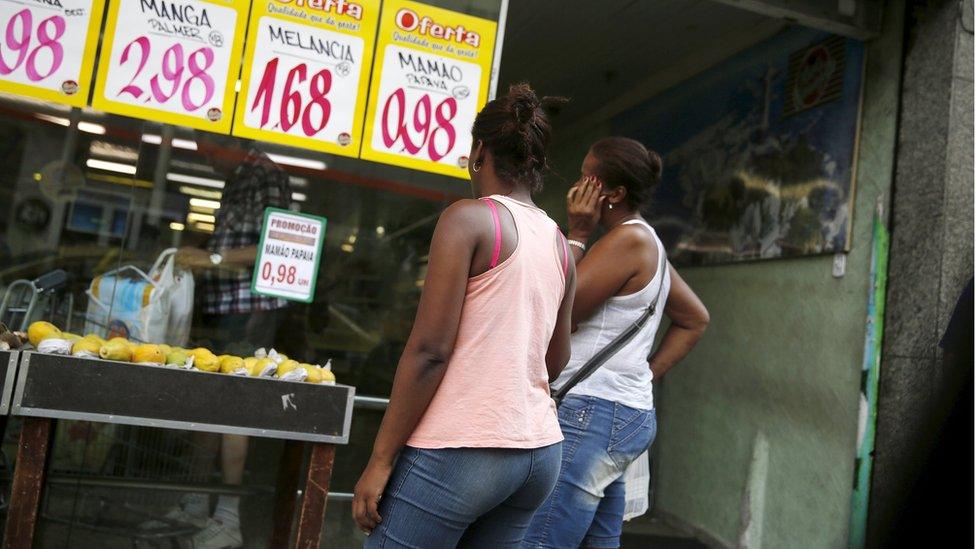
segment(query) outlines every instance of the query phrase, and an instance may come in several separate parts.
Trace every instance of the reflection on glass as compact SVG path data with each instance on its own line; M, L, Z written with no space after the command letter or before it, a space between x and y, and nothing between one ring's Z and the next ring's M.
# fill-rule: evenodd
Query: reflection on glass
M111 279L117 268L131 266L147 273L161 252L175 247L193 270L196 286L187 341L161 341L249 356L259 346L272 346L296 359L324 365L330 359L339 382L356 386L358 394L388 396L396 364L410 328L425 275L427 249L438 214L449 201L468 192L466 182L263 143L216 136L209 140L189 130L87 111L69 111L0 96L0 157L8 167L0 175L0 293L17 279L33 279L60 268L70 275L61 293L73 299L73 308L60 299L57 310L42 307L33 314L76 332L123 330L91 321L93 287L111 309L115 302L106 298L134 279L123 272ZM109 518L136 529L146 518L128 507L158 518L185 501L195 486L229 483L214 458L221 441L188 433L60 421L45 513L52 518L43 524L41 546L100 545L119 540L86 527ZM314 302L306 305L249 295L257 235L265 206L284 207L329 218ZM272 440L251 440L242 475L242 535L248 544L267 540L281 442ZM348 493L367 456L381 413L363 410L355 415L350 445L339 448L332 489ZM328 538L356 545L359 538L341 505L330 504ZM64 485L65 479L81 475L96 482L142 479L146 486L98 489L94 484ZM4 453L10 457L18 430L10 428ZM173 484L174 490L158 489L160 479ZM248 179L257 170L271 175ZM211 508L220 496L207 496ZM222 255L218 266L211 256Z

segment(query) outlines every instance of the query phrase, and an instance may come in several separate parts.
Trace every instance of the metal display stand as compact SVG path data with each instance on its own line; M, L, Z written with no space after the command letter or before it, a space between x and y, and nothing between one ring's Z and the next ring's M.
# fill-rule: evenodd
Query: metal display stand
M3 383L0 387L0 422L4 422L0 426L5 428L6 417L9 413L12 394L15 383L15 378L20 351L0 351L0 383ZM2 436L4 429L0 427L0 436Z
M13 356L6 366L3 403L11 402L12 372L17 369L10 414L24 417L2 547L27 549L32 545L51 438L53 418L285 439L286 445L276 484L274 527L269 547L288 546L305 444L312 444L299 518L295 547L310 548L319 546L332 473L336 444L348 444L355 390L352 386L320 385L79 358L23 352L18 370Z

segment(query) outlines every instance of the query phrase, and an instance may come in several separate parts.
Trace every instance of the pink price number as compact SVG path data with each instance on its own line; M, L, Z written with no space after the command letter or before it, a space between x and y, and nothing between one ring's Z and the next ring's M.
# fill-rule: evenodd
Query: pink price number
M64 50L59 41L64 35L66 27L65 19L57 14L40 21L36 29L36 45L31 48L35 32L32 12L28 9L23 9L12 16L6 23L3 42L0 46L0 75L9 75L23 65L28 79L34 83L45 79L58 70L64 60ZM38 67L38 57L45 51L50 52L51 62L48 71L41 73ZM5 51L16 52L16 59L13 65L8 65L4 55Z
M332 86L332 72L324 68L308 78L308 69L306 63L300 63L289 70L284 80L282 94L278 99L278 121L272 129L279 128L286 133L301 119L301 129L305 136L311 137L322 131L327 125L331 115L331 103L326 97ZM260 106L261 119L260 126L263 130L270 122L272 106L276 98L275 93L277 82L279 63L279 58L275 57L267 62L255 95L250 107L250 112L256 112ZM308 81L308 103L303 105L303 93L295 88Z
M420 97L413 107L412 123L408 125L406 121L407 101L404 89L400 87L388 97L382 111L382 137L384 145L389 149L401 141L403 150L414 156L425 150L430 160L436 162L451 152L456 143L456 132L452 122L457 113L457 103L454 97L448 97L440 102L436 107L432 107L431 97L427 93ZM444 150L437 150L437 136L440 131L445 135L447 141ZM391 134L390 121L393 116L393 131ZM436 124L432 129L432 123Z
M272 286L276 283L286 283L290 285L294 284L297 276L297 268L294 266L288 266L284 264L279 264L276 269L269 260L262 264L261 271L261 279L268 282Z
M177 43L171 46L163 53L160 70L149 78L149 91L144 103L153 99L160 104L165 104L179 92L183 109L188 112L193 112L210 102L215 92L215 81L206 71L212 67L215 58L213 50L208 47L202 47L186 55L181 44ZM138 100L148 93L136 83L149 61L152 45L148 37L140 36L125 46L120 57L119 65L126 65L134 55L134 49L138 49L138 64L134 75L128 84L120 89L116 96L127 94ZM194 84L202 85L204 93L203 100L194 103L193 96ZM184 79L185 70L190 75Z

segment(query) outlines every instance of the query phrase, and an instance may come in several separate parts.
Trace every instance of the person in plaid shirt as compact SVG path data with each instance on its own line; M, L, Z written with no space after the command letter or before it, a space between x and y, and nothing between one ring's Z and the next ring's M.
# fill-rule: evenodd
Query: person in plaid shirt
M213 233L206 245L206 250L195 248L183 248L178 258L184 266L205 269L202 284L202 305L204 314L217 316L244 315L252 317L251 313L276 310L287 306L286 300L251 294L251 281L263 220L264 211L267 207L290 208L292 203L288 174L262 152L252 147L248 142L230 137L198 132L198 151L208 158L217 173L226 178Z
M213 233L204 248L183 247L177 255L177 264L202 271L199 298L205 326L213 336L215 353L249 356L260 347L271 348L288 302L282 299L252 294L251 285L265 209L270 206L290 210L292 198L288 174L248 141L206 132L197 132L197 149L225 180ZM196 525L202 529L193 537L193 548L241 547L243 543L240 527L238 496L220 496L213 518L209 518L209 500L205 494L186 494L181 506L166 515L169 519ZM244 435L195 435L193 466L199 474L208 475L219 442L223 482L230 485L241 485L249 442Z

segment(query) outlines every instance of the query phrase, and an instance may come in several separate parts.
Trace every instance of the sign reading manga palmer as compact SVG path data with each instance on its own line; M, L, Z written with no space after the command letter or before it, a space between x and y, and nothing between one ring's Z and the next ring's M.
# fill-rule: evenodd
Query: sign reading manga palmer
M110 4L93 104L96 109L123 115L224 133L229 132L234 101L234 86L240 67L246 17L250 2L246 0L115 0Z

